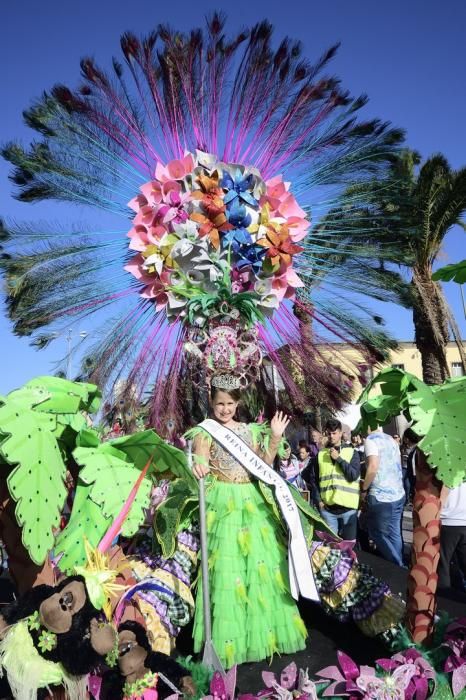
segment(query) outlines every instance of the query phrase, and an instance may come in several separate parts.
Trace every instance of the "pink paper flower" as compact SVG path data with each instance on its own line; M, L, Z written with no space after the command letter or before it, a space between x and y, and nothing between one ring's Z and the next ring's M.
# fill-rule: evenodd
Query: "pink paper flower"
M138 254L131 259L123 268L129 272L144 286L139 293L143 298L156 300L155 306L157 311L165 307L168 301L168 296L166 292L166 288L170 283L170 274L163 269L160 275L150 273L144 270L143 265L145 261L142 255Z
M156 179L161 182L165 182L168 180L181 180L193 171L194 167L194 162L191 154L187 153L182 159L177 159L170 161L165 167L159 162L156 167L155 174Z
M293 299L295 296L295 292L296 288L305 286L304 284L294 269L290 265L282 274L278 274L273 277L272 287L280 302L285 298L289 298Z
M306 212L299 206L295 198L289 191L290 182L283 182L281 174L271 179L266 182L267 189L265 194L261 197L260 202L261 206L268 204L270 208L270 218L276 218L280 217L285 219L288 226L291 239L296 242L304 238L309 228L310 222L306 216Z

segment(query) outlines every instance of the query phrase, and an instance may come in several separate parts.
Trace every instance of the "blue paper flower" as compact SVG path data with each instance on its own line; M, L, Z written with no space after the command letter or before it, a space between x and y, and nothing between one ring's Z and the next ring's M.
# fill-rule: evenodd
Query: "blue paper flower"
M244 246L248 246L252 245L252 239L250 233L245 229L242 228L238 229L234 229L227 232L222 238L222 247L230 247L231 245L231 250L236 253Z
M244 176L240 169L236 169L233 179L229 173L225 172L221 181L220 186L228 191L224 197L224 201L227 206L236 201L240 200L251 207L258 208L258 201L249 193L253 190L255 183L255 179L253 174L251 174Z
M239 246L238 251L235 251L237 258L235 265L239 271L247 267L251 268L256 275L262 269L262 265L265 252L261 246L252 245L246 246Z
M229 207L227 207L226 215L230 224L234 226L235 229L247 228L251 223L251 216L247 211L246 207L237 201L236 201Z

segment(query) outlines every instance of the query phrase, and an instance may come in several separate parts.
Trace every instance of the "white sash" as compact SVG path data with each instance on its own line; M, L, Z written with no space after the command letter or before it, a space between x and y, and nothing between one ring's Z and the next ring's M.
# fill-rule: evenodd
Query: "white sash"
M315 581L304 533L302 527L298 508L285 480L259 457L254 452L236 433L217 422L211 419L206 419L199 425L205 430L251 474L265 483L275 487L275 496L289 531L289 540L288 553L290 588L293 598L297 600L300 594L304 597L316 601L320 600Z

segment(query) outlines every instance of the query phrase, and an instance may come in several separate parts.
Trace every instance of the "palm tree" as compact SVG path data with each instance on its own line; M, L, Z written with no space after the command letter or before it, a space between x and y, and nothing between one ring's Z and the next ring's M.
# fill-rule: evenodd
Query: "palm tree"
M372 240L367 251L368 256L373 256L383 263L392 262L410 270L410 304L412 308L416 344L421 354L424 381L428 384L440 384L450 376L446 355L446 348L451 333L458 346L462 361L466 366L466 358L459 331L440 284L432 279L433 268L448 232L456 225L466 228L463 218L466 212L466 167L455 172L442 154L437 154L428 159L419 169L420 157L415 151L405 151L400 158L393 163L391 177L382 189L379 181L363 185L372 201L366 212L351 212L350 223L345 226L350 231L355 228L360 216L369 216L372 221Z
M464 351L458 329L439 283L432 280L433 266L448 231L456 224L465 225L462 219L466 211L466 168L454 172L443 155L435 155L424 164L412 186L411 193L412 199L410 224L416 233L410 247L413 258L412 276L413 296L413 318L416 344L421 353L424 381L429 384L439 384L450 376L445 352L450 329L459 347L463 364L465 364Z

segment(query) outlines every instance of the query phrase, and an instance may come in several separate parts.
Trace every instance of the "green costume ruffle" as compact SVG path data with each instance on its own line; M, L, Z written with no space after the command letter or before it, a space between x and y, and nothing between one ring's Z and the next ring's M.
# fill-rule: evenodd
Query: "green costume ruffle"
M284 531L265 501L256 483L231 484L211 478L206 495L211 604L213 625L212 630L213 643L221 661L228 668L237 663L258 661L278 653L293 653L305 647L306 629L289 591L287 556ZM194 628L195 651L201 650L203 639L202 582L198 587Z

